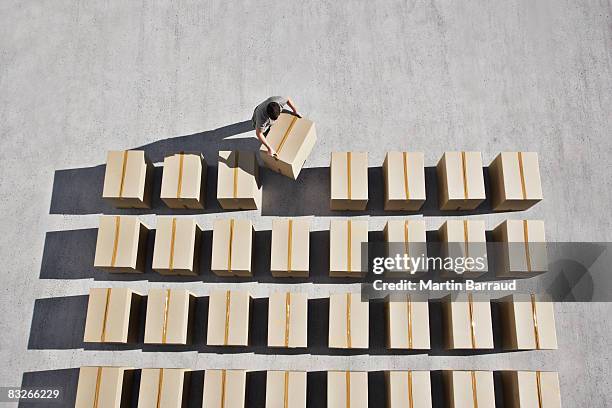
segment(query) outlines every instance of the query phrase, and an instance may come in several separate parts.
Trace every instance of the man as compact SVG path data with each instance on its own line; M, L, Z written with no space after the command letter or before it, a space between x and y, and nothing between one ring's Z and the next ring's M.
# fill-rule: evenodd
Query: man
M291 99L279 96L272 96L261 103L255 108L252 119L253 124L257 137L267 149L269 155L276 156L276 152L274 150L267 142L265 136L267 136L271 126L280 115L281 112L291 113L297 117L301 117L298 113L296 108ZM287 111L283 109L285 105L288 105L292 112Z

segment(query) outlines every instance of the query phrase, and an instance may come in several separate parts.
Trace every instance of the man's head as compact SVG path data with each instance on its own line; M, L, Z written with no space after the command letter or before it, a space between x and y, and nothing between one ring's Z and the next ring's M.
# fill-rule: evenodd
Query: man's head
M274 120L278 119L279 116L281 112L281 108L279 104L275 102L272 102L267 105L266 110L267 114L270 118L270 119Z

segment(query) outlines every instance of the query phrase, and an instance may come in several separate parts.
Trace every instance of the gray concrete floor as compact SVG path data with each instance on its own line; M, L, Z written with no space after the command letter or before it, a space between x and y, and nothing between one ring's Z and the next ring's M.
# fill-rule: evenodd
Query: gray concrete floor
M610 1L515 0L454 2L450 1L294 2L263 1L234 3L221 1L141 2L22 1L4 0L0 6L0 209L2 277L0 304L0 386L19 386L23 372L63 369L82 365L117 364L139 367L166 366L325 370L330 369L536 369L560 371L564 407L609 407L611 353L608 338L612 335L611 304L556 303L559 351L463 356L280 356L256 354L219 355L210 353L85 350L54 343L83 329L63 321L59 340L31 331L36 299L45 310L45 299L84 295L91 286L129 286L144 291L158 285L187 286L201 295L223 284L112 281L61 278L64 269L76 271L88 257L87 249L64 246L63 238L75 240L97 225L97 214L108 210L98 199L100 175L107 150L144 146L157 162L167 153L192 148L203 151L210 162L219 148L257 147L246 124L255 105L270 94L293 96L301 112L317 122L319 141L306 165L312 168L328 166L331 151L368 150L370 166L380 166L386 151L394 149L424 151L427 165L433 166L444 150L481 150L486 164L501 150L539 151L545 200L527 212L508 216L545 219L549 241L610 241L612 222L606 207L611 201L612 109L612 8ZM323 230L328 226L327 196L316 183L320 172L311 168L309 182L271 190L262 214L248 211L236 215L253 219L258 230L270 228L273 215L315 214L314 229ZM315 298L346 289L345 285L307 284L298 287ZM43 251L53 236L55 249L70 248L70 254L58 260L43 259ZM266 296L278 284L242 284L258 296ZM436 229L444 219L434 211L424 214L429 229ZM377 210L370 219L371 229L381 229L388 216ZM476 214L491 228L507 215ZM219 212L196 215L203 228L209 228ZM58 318L52 312L42 324L51 330ZM154 225L152 214L143 218Z

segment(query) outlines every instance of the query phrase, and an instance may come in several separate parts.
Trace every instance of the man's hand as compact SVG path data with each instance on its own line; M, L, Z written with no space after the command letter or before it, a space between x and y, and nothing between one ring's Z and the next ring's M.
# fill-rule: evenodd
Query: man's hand
M267 151L268 155L276 158L278 157L277 153L269 146L267 146Z
M287 100L287 104L288 104L290 108L297 117L302 118L302 117L298 112L296 107L293 102L289 97Z

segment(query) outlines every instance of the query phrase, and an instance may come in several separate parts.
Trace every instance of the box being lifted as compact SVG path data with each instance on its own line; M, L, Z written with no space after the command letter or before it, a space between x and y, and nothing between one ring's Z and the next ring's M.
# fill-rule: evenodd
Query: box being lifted
M417 152L388 152L383 163L383 171L385 182L385 200L384 209L388 211L418 211L423 205L426 199L424 161L424 157L423 153Z
M255 154L254 152L242 151L219 151L218 162L217 193L217 199L222 208L226 210L254 210L261 208L262 188L259 183L259 169Z
M180 153L165 157L163 167L163 172L160 197L169 208L178 209L203 209L205 206L207 165L201 153Z
M333 152L331 160L331 210L354 210L361 211L365 210L368 202L368 167L367 152Z
M283 175L296 180L303 166L305 161L311 152L317 139L315 125L312 121L286 113L282 113L271 127L266 139L268 143L276 152L277 156L275 157L268 155L266 147L262 145L260 149L260 157L267 167Z
M440 210L474 210L486 199L482 159L480 152L445 152L437 166L437 171L439 194Z
M493 210L498 211L506 211L513 210L518 211L528 209L543 199L539 167L538 156L536 152L502 152L493 160L489 167L489 173L491 181L492 203Z

